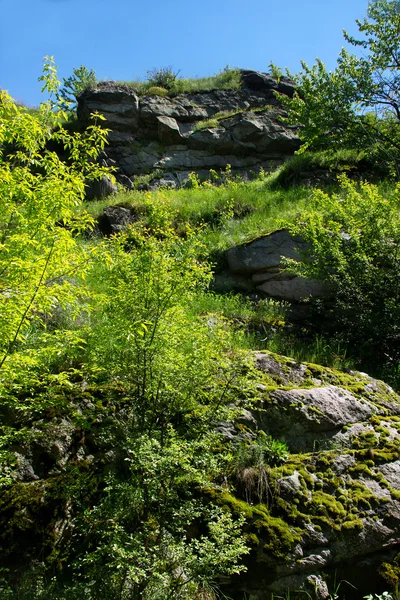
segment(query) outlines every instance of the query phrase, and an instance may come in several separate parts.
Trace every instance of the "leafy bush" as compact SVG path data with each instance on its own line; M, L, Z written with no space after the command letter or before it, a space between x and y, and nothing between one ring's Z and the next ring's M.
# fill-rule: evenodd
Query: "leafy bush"
M164 87L154 86L150 86L146 91L146 95L151 96L158 96L163 97L167 95L168 95L168 90Z
M322 322L325 328L339 342L350 347L352 352L371 373L380 368L395 377L399 377L400 352L400 186L392 193L380 194L375 186L363 182L359 187L342 175L340 193L330 195L318 189L313 196L313 204L306 213L300 215L296 224L288 224L291 231L302 236L310 245L311 262L303 262L297 270L310 277L324 279L334 288L336 296L334 306L329 309L329 318Z
M47 316L68 305L72 313L80 293L79 289L88 267L90 255L87 249L78 244L76 234L91 226L91 219L86 215L76 216L76 208L84 198L85 178L99 177L106 171L96 165L95 160L104 147L108 131L96 125L89 126L84 135L73 135L62 127L63 113L55 110L51 101L41 104L38 112L32 115L16 105L6 92L0 93L0 196L2 200L2 211L0 217L1 242L0 269L2 276L0 291L0 390L25 371L21 364L33 368L39 357L31 347L28 357L24 350L29 340L31 323L44 323ZM56 71L52 60L48 58L44 68L44 89L50 93L57 93ZM70 152L70 164L63 163L55 152L48 149L49 141L55 141Z
M150 87L159 87L171 90L174 86L177 80L180 71L175 72L171 66L166 67L156 68L147 71L147 78L146 85Z
M236 472L236 478L246 501L252 504L254 499L259 502L268 502L270 492L267 473L268 467L280 465L288 459L289 455L288 449L285 443L275 439L261 431L259 431L256 439L250 441L246 440L241 442L234 455L233 465Z

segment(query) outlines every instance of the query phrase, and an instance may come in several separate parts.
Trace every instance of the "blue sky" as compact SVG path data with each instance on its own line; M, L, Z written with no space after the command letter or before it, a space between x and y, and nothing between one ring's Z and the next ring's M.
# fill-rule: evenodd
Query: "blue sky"
M317 56L330 68L334 68L339 51L345 44L342 33L343 27L351 33L357 33L355 18L364 18L369 0L200 0L0 0L0 88L7 89L13 97L31 106L41 102L40 85L37 81L45 55L54 55L61 79L72 74L73 68L82 65L94 69L99 79L127 80L145 78L147 70L157 67L171 66L184 77L207 76L213 74L228 65L266 71L271 61L294 72L300 70L300 59L312 64Z

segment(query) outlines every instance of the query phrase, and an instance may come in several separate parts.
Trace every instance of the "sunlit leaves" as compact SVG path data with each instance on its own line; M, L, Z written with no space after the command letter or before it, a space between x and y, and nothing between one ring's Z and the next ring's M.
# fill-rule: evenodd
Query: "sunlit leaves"
M0 224L0 366L7 381L12 371L12 357L19 350L23 349L30 324L34 321L44 324L46 316L63 306L73 306L78 299L80 283L89 265L89 253L82 244L77 244L76 233L91 227L92 220L86 215L80 215L77 209L84 197L85 179L100 177L105 169L96 165L96 158L105 145L107 131L93 124L86 133L78 135L68 132L62 127L63 115L50 101L43 103L35 114L31 114L22 107L16 105L8 94L2 90L0 97L0 199L1 203ZM54 62L49 58L45 63L42 80L47 91L55 94L58 84ZM70 157L67 163L48 145L55 142L69 151Z

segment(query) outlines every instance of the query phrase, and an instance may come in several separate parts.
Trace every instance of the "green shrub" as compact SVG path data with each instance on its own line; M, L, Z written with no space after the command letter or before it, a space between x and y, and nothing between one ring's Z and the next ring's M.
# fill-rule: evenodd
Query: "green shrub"
M74 68L72 76L63 79L62 87L57 91L57 98L63 110L74 111L77 106L77 96L84 90L96 85L97 78L93 69L89 71L83 64L78 68Z
M377 373L378 367L398 378L400 362L400 275L399 247L400 241L400 186L392 193L380 194L376 186L366 183L357 184L342 176L340 193L330 195L320 190L314 192L313 201L306 213L299 215L297 224L288 224L291 232L301 235L310 245L311 262L303 262L300 266L292 263L297 271L312 278L325 279L335 291L334 305L330 308L321 307L320 314L325 315L321 325L336 341L351 348L352 352L370 372Z
M343 149L332 149L315 152L308 151L293 156L282 166L273 178L272 187L286 187L300 185L306 178L313 183L313 178L321 186L320 178L325 176L327 185L331 185L338 174L345 173L374 180L381 178L389 177L391 173L387 163L380 161L378 156L373 156L371 152L359 149L341 148Z
M176 81L180 71L175 72L171 66L166 67L156 68L147 71L147 79L146 84L150 87L157 87L164 88L168 90L172 89Z
M157 86L151 86L145 92L147 96L159 96L163 97L167 95L168 95L168 91L166 88Z

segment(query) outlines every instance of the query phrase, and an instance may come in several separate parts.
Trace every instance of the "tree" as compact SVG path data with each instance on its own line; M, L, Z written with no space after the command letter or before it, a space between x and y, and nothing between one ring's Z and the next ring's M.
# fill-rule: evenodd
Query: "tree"
M400 52L399 48L400 28L400 5L398 0L374 0L369 6L367 19L357 22L360 33L364 34L364 38L359 40L344 32L345 38L353 46L362 48L368 53L361 57L351 54L344 48L339 55L337 67L333 72L328 72L320 59L312 68L302 61L303 70L296 76L290 75L298 84L298 89L293 99L281 96L281 100L288 113L288 122L300 125L299 133L303 141L302 150L348 147L361 147L372 156L389 161L397 170L400 162Z
M72 76L63 79L62 85L57 92L57 99L60 107L65 111L71 112L76 110L77 104L77 97L81 92L90 87L96 85L96 77L95 72L92 68L90 71L83 65L78 68L74 68Z
M85 178L99 176L103 171L94 163L108 132L92 124L83 134L70 134L61 127L63 111L55 111L51 101L41 106L38 115L31 117L5 94L2 98L1 128L0 195L2 200L0 262L2 285L0 292L0 410L12 415L0 431L0 459L6 467L2 483L12 497L14 447L22 437L49 437L49 413L61 415L75 433L96 434L97 457L90 470L94 476L94 490L81 491L88 482L88 469L72 459L58 476L54 493L58 507L68 506L69 533L43 528L42 549L21 575L0 570L1 597L68 599L72 598L150 600L213 598L212 588L218 576L242 571L240 559L248 551L242 533L242 520L209 499L212 491L220 488L231 456L229 446L216 431L219 423L232 417L239 390L232 386L241 367L232 357L229 332L224 321L195 317L190 310L193 295L207 286L212 272L202 258L202 247L195 233L187 230L184 238L173 233L173 216L166 200L148 205L147 228L139 221L125 234L90 245L77 235L92 223L81 211ZM83 308L92 318L74 330L48 326L60 308L73 317ZM108 388L106 404L98 400L99 421L87 406L86 389ZM55 369L51 359L60 353L71 357L79 345L79 361L72 371ZM56 72L52 61L47 61L43 78L47 91L57 92ZM39 497L51 496L51 477L32 482ZM66 165L47 145L54 140L68 148L70 159Z
M80 282L84 277L88 267L89 255L86 249L77 243L76 234L91 225L91 219L77 212L77 208L84 198L86 178L98 178L106 171L95 163L105 144L107 132L94 123L81 135L70 133L63 128L62 122L65 117L58 104L50 101L41 104L39 109L34 115L17 105L4 90L0 96L0 275L0 392L17 375L25 372L28 365L34 368L39 355L32 347L26 355L24 348L28 345L30 329L34 323L44 323L46 316L65 305L73 306L79 296ZM53 59L47 58L44 67L43 90L57 96L59 84ZM49 147L49 141L55 141L67 150L70 158L67 164Z

